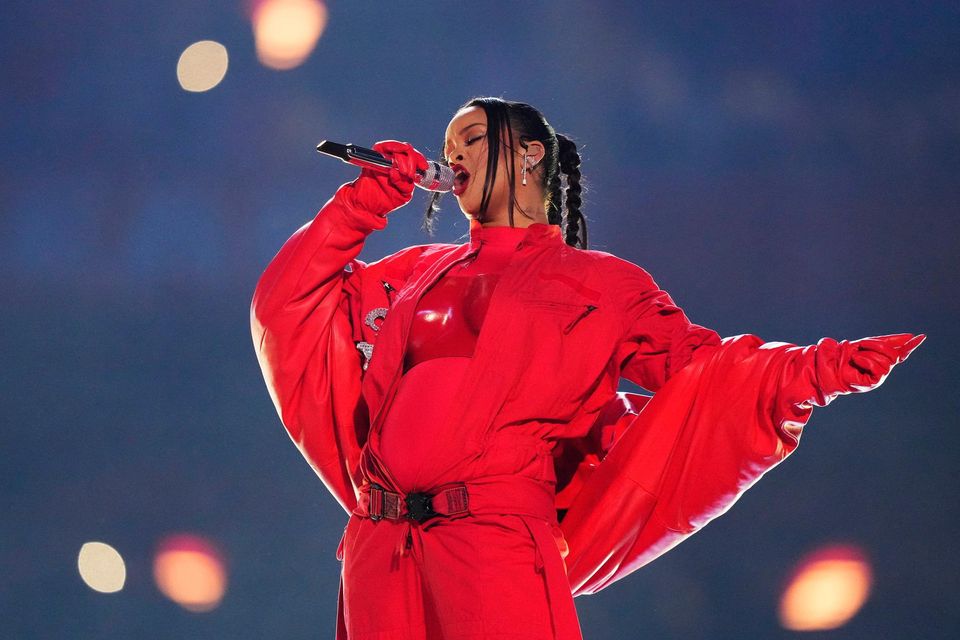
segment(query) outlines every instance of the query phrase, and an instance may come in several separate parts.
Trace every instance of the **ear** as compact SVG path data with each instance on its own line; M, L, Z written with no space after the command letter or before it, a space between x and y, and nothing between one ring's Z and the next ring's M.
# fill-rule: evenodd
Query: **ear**
M545 153L545 147L540 141L522 137L521 140L521 146L524 150L527 156L528 170L535 168L543 160Z

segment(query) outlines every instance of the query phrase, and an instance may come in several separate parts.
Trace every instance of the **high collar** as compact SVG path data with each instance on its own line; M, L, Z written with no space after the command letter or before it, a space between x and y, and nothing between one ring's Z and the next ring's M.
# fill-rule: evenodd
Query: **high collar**
M518 245L563 244L560 225L549 224L537 222L523 228L504 226L484 226L474 218L469 218L470 248L479 248L481 243L486 242L492 245L500 245L517 243Z

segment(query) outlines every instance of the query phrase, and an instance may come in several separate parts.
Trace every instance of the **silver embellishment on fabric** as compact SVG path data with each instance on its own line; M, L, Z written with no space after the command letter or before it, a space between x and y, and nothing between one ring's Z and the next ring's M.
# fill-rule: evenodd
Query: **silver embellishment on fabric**
M365 323L375 331L379 331L379 325L375 324L378 318L383 319L385 318L389 309L388 307L377 307L368 312L365 318Z
M367 313L364 320L365 324L375 331L380 331L380 326L375 322L379 319L385 319L389 310L389 307L377 307ZM363 370L367 370L369 363L372 358L374 345L365 341L356 342L356 347L363 355L365 360L362 366Z
M361 341L356 344L356 348L361 351L365 359L365 360L362 366L363 370L367 370L369 362L372 357L373 349L373 345L365 341Z

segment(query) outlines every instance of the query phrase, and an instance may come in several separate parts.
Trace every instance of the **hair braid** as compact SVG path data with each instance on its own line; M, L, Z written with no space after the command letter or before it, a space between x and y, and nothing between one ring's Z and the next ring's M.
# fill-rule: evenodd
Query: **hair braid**
M555 170L548 186L548 195L549 197L547 209L547 219L549 224L555 224L560 225L562 222L562 195L560 170Z
M588 247L588 238L586 221L580 209L582 204L581 195L581 174L579 169L581 159L574 142L561 134L556 134L558 142L558 158L560 173L566 174L565 212L564 223L565 242L569 245L584 249Z

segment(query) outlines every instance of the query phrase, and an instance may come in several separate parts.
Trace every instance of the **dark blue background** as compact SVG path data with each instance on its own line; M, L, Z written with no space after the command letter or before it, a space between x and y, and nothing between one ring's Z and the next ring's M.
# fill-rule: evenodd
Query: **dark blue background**
M0 636L7 638L327 638L333 635L339 565L333 555L346 517L296 451L276 416L257 366L248 327L248 306L256 279L279 248L357 169L318 156L313 147L323 138L369 145L385 137L406 140L435 157L449 117L469 97L492 94L532 103L581 146L590 247L615 253L646 268L696 322L727 336L744 333L799 344L901 332L928 333L928 339L879 389L815 410L799 451L745 495L732 511L671 553L600 594L577 599L585 638L790 638L777 624L776 609L783 581L801 554L834 540L861 545L875 565L875 592L849 625L814 638L954 638L960 630L960 554L957 550L958 254L960 247L960 10L955 2L603 2L371 3L331 2L328 28L308 62L286 73L266 69L255 60L251 31L240 2L172 1L156 3L112 1L6 3L0 23L0 291L2 295L0 477ZM209 614L188 613L158 594L150 575L152 550L163 534L184 530L212 537L226 550L231 579L223 605ZM216 39L230 50L230 68L220 86L199 95L180 90L174 71L182 49L198 39ZM79 546L91 538L113 544L127 559L128 583L121 593L102 596L84 586L75 567ZM412 204L392 214L388 228L371 236L360 258L371 260L428 239L418 229L427 193L418 191ZM468 228L451 195L445 198L437 241L455 242Z

